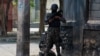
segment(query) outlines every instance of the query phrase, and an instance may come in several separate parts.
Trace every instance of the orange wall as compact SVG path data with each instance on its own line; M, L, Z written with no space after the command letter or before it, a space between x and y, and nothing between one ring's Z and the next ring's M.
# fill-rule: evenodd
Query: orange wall
M12 6L13 8L12 4L11 2L8 14L8 20L7 25L7 29L8 33L10 31L12 31ZM5 10L6 12L6 4L7 4L5 0L4 6L3 4Z
M12 5L11 3L8 15L8 20L7 31L12 31Z

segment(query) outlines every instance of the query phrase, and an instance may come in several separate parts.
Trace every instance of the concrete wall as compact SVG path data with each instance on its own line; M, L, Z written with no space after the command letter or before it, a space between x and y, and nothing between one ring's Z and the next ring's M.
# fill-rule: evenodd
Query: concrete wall
M65 16L66 20L77 20L78 18L83 19L84 17L84 11L86 6L85 5L86 0L64 0L64 5L63 12L64 10L63 14L64 12L64 18Z
M100 0L91 0L90 3L90 17L89 15L90 18L88 19L99 20L100 20Z

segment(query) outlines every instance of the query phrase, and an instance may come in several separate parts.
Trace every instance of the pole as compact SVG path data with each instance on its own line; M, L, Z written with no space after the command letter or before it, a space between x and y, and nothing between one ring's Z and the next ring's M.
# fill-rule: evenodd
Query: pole
M30 56L29 53L30 53L29 51L30 43L29 45L30 41L30 2L29 4L30 0L18 0L18 26L17 39L17 51L16 56Z

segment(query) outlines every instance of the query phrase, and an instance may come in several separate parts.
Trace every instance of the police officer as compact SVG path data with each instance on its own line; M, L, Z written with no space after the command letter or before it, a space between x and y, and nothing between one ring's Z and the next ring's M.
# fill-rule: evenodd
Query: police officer
M49 25L47 35L47 40L46 44L47 46L46 47L45 56L48 56L48 53L53 46L53 44L55 44L57 53L57 56L61 56L60 51L60 44L61 40L60 35L60 21L63 21L65 24L66 20L62 17L62 14L60 13L58 13L57 8L58 10L58 5L56 4L52 4L51 9L52 10L49 16L48 16L46 21L48 24Z

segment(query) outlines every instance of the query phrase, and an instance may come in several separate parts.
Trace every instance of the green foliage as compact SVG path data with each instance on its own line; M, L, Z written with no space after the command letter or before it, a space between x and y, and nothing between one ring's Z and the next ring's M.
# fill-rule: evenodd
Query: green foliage
M15 7L16 6L18 2L18 0L13 0L12 3Z
M30 6L32 7L36 6L34 4L34 0L30 0Z
M19 0L15 0L16 4L18 1Z
M33 7L35 6L34 0L30 0L30 6ZM19 0L13 0L13 4L16 5L17 5L18 1Z

